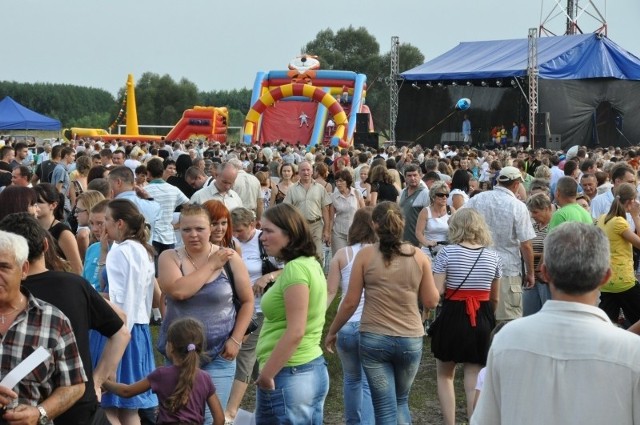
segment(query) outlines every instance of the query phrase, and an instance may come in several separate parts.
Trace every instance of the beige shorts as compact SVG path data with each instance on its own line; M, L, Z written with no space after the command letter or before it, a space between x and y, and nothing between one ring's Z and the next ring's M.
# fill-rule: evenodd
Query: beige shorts
M503 276L500 280L500 287L499 300L495 315L497 321L507 321L516 319L522 317L523 312L522 301L522 276Z

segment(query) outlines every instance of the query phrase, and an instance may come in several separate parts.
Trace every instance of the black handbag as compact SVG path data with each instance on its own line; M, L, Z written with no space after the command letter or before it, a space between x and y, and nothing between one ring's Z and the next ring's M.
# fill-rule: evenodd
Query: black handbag
M258 238L260 256L262 264L262 274L263 276L278 270L281 270L270 261L269 257L264 248L262 241ZM265 293L275 282L270 282L263 288Z
M230 282L231 287L233 294L233 303L235 308L236 316L239 311L242 303L238 297L235 285L234 277L229 262L224 264L224 269ZM256 312L254 307L253 315L250 322L245 332L245 336L252 333L258 328L258 320Z

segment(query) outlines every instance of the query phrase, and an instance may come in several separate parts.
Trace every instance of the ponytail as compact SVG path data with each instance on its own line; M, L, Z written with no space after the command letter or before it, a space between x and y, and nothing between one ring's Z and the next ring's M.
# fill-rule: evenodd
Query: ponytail
M604 222L605 224L615 217L626 217L626 210L625 206L626 202L636 199L636 189L632 184L624 183L614 189L614 199L612 203L609 211L605 218Z
M200 321L191 317L184 317L173 322L169 327L167 334L167 340L174 364L179 370L177 383L172 395L164 402L165 408L172 412L176 412L185 406L188 402L199 367L200 361L206 358L203 353L206 347L206 343L204 333L204 327Z
M189 399L200 361L200 356L195 348L195 344L190 344L189 348L194 347L193 349L182 355L183 354L176 356L181 358L176 366L179 368L178 380L171 396L164 403L166 408L170 411L175 413L186 405Z
M136 205L131 201L124 199L114 199L109 202L108 207L111 211L112 216L114 220L122 220L126 223L127 229L127 233L123 239L126 240L133 240L139 242L147 251L152 259L155 254L155 250L148 242L149 236L149 232L145 218L139 211Z
M383 201L374 208L372 215L373 222L377 224L376 232L379 239L379 249L382 254L386 266L389 266L392 260L396 256L410 256L414 253L408 254L403 253L401 249L403 242L401 238L404 230L404 220L401 211L396 203L388 201Z

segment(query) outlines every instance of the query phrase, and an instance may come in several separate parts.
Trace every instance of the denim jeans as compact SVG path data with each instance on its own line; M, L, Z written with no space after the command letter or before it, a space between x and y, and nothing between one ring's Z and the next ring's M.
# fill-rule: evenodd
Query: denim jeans
M216 390L216 394L218 397L222 406L223 410L225 409L229 398L235 374L236 366L235 360L231 361L225 359L218 355L214 360L203 366L202 370L209 374L212 380ZM205 412L205 419L204 424L212 424L213 418L207 405Z
M409 392L420 364L422 354L423 342L423 337L405 337L389 336L365 332L360 332L360 357L370 388L376 419L376 425L412 424L408 403Z
M548 284L542 283L537 280L536 279L534 287L530 289L524 289L522 294L523 308L523 317L537 313L542 307L547 300L551 299L551 292Z
M327 367L324 357L320 356L306 364L289 367L283 367L275 377L275 390L266 390L258 387L257 394L255 415L256 425L323 425L323 406L329 387L329 379Z
M343 388L345 415L345 419L346 425L373 425L375 421L370 389L360 361L359 334L360 321L354 321L352 322L347 322L338 333L336 346L338 355L342 364L343 374Z

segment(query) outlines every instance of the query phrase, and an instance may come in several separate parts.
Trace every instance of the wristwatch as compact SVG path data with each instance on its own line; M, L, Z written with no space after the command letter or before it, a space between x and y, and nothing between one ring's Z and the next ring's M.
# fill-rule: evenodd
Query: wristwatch
M47 413L43 406L39 405L38 404L37 408L40 414L40 416L38 422L39 425L47 425L50 421L47 415Z

